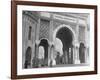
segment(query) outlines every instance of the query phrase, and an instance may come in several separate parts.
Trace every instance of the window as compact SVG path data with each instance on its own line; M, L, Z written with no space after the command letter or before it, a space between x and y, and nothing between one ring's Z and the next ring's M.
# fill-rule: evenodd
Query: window
M31 35L32 27L30 25L29 28L28 40L31 40Z

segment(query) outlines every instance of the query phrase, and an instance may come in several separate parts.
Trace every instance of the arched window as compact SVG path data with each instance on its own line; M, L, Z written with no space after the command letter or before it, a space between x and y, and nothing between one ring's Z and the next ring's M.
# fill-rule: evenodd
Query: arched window
M28 40L31 40L31 36L32 28L33 27L29 26L28 38Z

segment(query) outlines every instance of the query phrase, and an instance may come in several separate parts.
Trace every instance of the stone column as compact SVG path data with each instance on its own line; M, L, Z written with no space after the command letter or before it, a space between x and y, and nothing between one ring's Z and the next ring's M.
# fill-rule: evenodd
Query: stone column
M80 63L79 54L79 43L76 43L75 46L75 55L76 53L75 60L75 64L79 64Z
M76 60L76 56L75 53L76 55L75 48L75 44L73 42L73 63L74 65Z
M38 40L36 40L35 51L36 49L35 54L35 56L38 57L39 51L39 45L40 41Z
M88 27L89 25L87 23L87 19L85 22L85 63L89 63L89 56L87 55L89 55L88 51L89 45L89 39L90 37L88 31L89 30Z
M49 63L51 59L51 53L52 55L51 51L51 47L53 40L53 14L51 12L50 17L50 21L49 34L49 40L48 53L48 66L49 64Z
M75 58L74 56L75 62L75 64L79 64L80 63L79 56L79 19L77 17L76 30L76 36L74 44L74 51L75 49L74 54Z
M39 40L39 36L40 24L40 17L38 20L36 31L36 38L35 36L36 40Z
M36 36L35 34L36 38L35 36L36 42L36 46L35 44L36 50L35 48L36 52L35 50L36 57L38 57L38 52L40 40L39 42L39 35L40 23L40 17L38 20L36 31Z
M49 42L48 49L48 66L50 66L51 56L52 52L51 54L51 44L52 46L51 42Z

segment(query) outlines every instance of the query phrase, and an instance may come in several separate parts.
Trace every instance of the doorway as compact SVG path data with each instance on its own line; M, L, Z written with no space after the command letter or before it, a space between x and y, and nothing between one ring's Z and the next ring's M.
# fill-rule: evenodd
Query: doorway
M55 37L60 39L62 41L63 45L63 51L64 63L68 64L72 64L73 62L73 44L74 34L72 30L72 29L69 28L65 26L66 27L62 26L64 27L59 26L61 27L57 29L59 30L56 31L56 33Z
M46 39L41 39L39 46L42 46L44 49L44 64L42 65L47 66L48 66L48 45L49 47L48 40Z
M24 68L30 68L31 66L31 57L32 51L31 47L28 47L26 50L25 59Z

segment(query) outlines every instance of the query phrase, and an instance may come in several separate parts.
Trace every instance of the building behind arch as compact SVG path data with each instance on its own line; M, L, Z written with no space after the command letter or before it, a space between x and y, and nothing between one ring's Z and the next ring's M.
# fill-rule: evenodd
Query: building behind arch
M64 47L63 48L63 54L61 57L61 61L59 57L59 59L57 59L58 60L60 61L59 64L55 63L56 64L52 66L63 66L72 65L70 66L85 64L83 65L89 64L89 30L90 32L89 25L89 14L87 13L77 13L59 12L52 12L28 11L23 11L22 14L22 65L23 69L25 66L26 54L25 56L28 47L30 47L32 51L31 52L30 68L47 67L48 67L52 64L50 62L54 61L55 60L56 62L56 59L57 55L60 52L55 51L55 47L54 49L51 49L52 45L54 46L54 44L55 38L59 38L62 42ZM39 63L38 56L39 50L39 46L42 39L46 40L48 45L46 49L49 49L46 51L47 57L49 59L44 59L43 58L43 62L40 63L42 64L40 66ZM45 45L47 43L41 43ZM46 64L43 64L41 63L45 63ZM83 58L80 57L84 56L83 57ZM44 61L48 61L46 62L44 62Z

